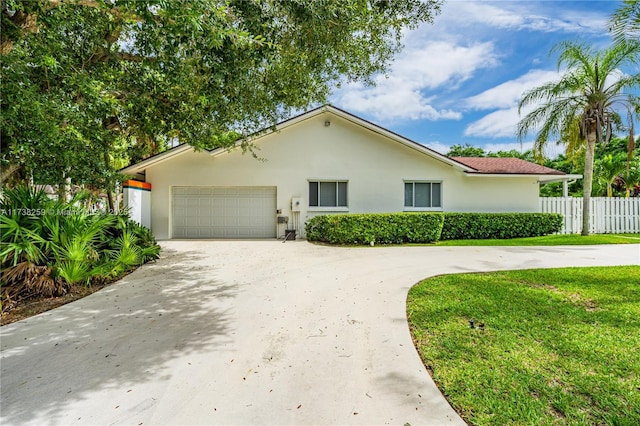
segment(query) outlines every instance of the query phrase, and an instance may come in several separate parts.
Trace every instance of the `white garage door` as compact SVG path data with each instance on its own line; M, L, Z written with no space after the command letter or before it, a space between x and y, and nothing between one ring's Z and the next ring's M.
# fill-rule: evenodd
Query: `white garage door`
M276 238L276 187L174 187L172 191L172 208L173 238Z

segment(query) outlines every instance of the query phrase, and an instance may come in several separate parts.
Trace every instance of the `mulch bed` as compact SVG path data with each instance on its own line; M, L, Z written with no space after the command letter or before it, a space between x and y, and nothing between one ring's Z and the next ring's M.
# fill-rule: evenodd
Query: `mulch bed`
M22 302L17 306L7 312L2 312L0 320L0 327L41 313L55 308L87 296L103 288L109 284L95 285L89 287L81 286L72 286L69 292L63 296L59 297L43 298L35 298Z

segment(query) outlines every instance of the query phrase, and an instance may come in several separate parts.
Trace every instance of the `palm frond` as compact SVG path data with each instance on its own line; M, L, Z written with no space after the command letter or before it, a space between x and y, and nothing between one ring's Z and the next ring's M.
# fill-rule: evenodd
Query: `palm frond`
M610 21L610 30L616 42L621 42L627 40L639 39L640 33L640 3L636 0L624 0L621 7L616 10Z
M589 71L593 71L593 63L591 60L594 54L593 48L589 45L573 41L564 41L555 45L551 50L550 54L558 53L557 65L559 70L564 65L569 69L583 69Z

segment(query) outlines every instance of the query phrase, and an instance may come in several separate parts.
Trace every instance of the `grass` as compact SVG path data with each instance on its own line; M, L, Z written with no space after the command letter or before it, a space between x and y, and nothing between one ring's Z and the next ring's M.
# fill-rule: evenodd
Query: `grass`
M423 281L409 291L407 310L411 331L419 353L440 389L464 420L473 425L533 424L537 425L584 424L639 425L640 419L640 266L550 269L442 276Z
M566 245L586 245L609 244L640 244L640 234L596 234L585 237L578 234L569 234L567 235L550 235L539 237L504 239L468 240L448 240L435 242L435 245L442 246L543 246Z

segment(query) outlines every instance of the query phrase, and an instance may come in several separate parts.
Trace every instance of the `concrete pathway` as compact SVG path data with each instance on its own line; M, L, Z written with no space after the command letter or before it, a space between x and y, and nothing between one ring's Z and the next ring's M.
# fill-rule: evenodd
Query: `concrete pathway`
M144 266L120 282L86 298L38 316L1 328L1 425L85 424L106 425L206 424L439 424L464 424L436 388L413 347L404 312L408 289L423 278L444 273L569 266L640 264L640 245L551 247L437 247L333 248L301 242L255 241L164 241L162 258L156 263Z

